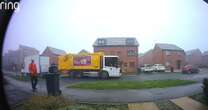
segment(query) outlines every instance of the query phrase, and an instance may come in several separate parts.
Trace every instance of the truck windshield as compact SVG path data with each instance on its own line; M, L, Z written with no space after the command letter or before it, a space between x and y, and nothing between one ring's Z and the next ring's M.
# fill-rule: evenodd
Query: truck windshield
M105 57L105 66L118 67L118 58L116 57Z

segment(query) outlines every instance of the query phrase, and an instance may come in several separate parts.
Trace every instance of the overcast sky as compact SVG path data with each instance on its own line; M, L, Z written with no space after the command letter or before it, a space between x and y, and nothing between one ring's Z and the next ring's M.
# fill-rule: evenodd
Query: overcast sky
M74 53L79 52L82 48L92 52L93 48L92 46L97 37L136 37L140 45L139 48L139 52L145 52L154 47L154 43L170 43L175 44L186 50L197 48L201 49L203 51L208 50L208 5L202 0L22 0L20 10L14 14L9 26L4 44L4 53L9 49L17 49L19 44L22 44L36 48L42 52L46 46L50 46L64 50L67 52Z

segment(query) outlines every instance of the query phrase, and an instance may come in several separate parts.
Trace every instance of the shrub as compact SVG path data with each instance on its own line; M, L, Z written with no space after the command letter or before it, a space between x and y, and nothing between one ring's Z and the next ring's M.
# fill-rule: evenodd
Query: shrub
M205 96L208 97L208 78L205 78L203 81L203 91Z
M56 110L60 108L61 107L63 107L71 104L70 102L62 97L46 96L33 96L33 97L23 104L22 109L23 110Z

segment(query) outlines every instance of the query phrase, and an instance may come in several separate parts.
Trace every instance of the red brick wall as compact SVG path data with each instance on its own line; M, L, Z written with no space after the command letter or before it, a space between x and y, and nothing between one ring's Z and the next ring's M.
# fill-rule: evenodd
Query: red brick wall
M162 50L160 48L156 47L155 47L153 51L153 61L152 59L154 65L155 64L164 64L165 63L164 59L163 55L164 57Z
M144 64L153 64L153 51L148 51L148 52L143 55L144 56L139 57L140 60L139 64L140 66L144 66Z
M122 73L131 74L135 74L137 72L138 62L139 61L138 58L138 48L137 46L133 46L131 47L94 47L94 52L103 51L105 55L118 55L122 63L121 65ZM136 56L128 56L128 50L135 50L137 54ZM134 63L134 65L130 65L133 63Z
M203 59L202 64L202 65L208 68L208 55L204 55L203 57L202 55L202 61Z
M165 61L164 63L168 62L166 61L170 62L170 66L174 68L175 69L180 69L178 70L182 69L182 68L185 64L185 53L184 52L176 51L171 51L171 54L170 55L166 55L166 54L163 50L163 53ZM178 63L176 62L180 61L180 65L178 65Z
M182 68L185 64L185 53L182 51L169 51L169 53L167 56L166 51L164 51L157 47L155 47L154 51L153 60L154 64L162 64L168 67L168 68L173 67L175 69L180 69L178 70L182 69ZM180 62L179 66L178 63L178 62ZM168 64L169 62L169 66Z

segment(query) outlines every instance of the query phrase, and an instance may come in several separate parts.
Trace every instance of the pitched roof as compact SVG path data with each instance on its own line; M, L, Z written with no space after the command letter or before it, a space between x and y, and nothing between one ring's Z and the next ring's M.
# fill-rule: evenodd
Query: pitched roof
M183 49L173 44L157 43L156 42L155 46L158 46L160 49L165 50L178 51L185 51Z
M63 50L58 49L51 47L47 47L51 52L57 55L65 55L67 53Z
M32 50L39 52L36 48L31 47L23 45L20 44L19 47L19 49L23 49Z
M87 51L88 50L83 49L78 53L80 54L87 53L91 53Z
M186 51L186 55L191 55L195 53L200 53L202 52L198 49L194 49Z
M106 38L102 37L104 38L99 38L94 42L93 46L123 46L130 45L139 46L139 44L136 38L132 37L108 37ZM102 44L98 41L103 40Z

